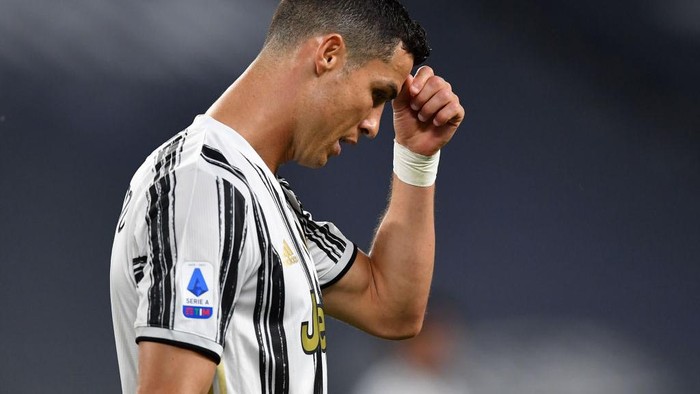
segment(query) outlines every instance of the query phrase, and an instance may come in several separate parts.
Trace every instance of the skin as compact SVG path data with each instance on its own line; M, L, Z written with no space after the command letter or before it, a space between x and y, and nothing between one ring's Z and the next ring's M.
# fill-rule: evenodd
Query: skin
M330 157L341 153L340 143L356 144L362 134L373 139L377 134L385 102L392 100L396 141L417 154L432 155L449 142L466 114L450 84L425 65L412 76L413 57L398 45L390 62L372 60L358 68L348 68L348 53L342 36L334 33L307 39L294 52L282 54L264 51L208 110L207 114L239 132L260 155L274 174L284 162L293 161L313 169L325 165ZM389 205L377 231L370 253L359 252L352 267L343 278L323 292L326 313L379 337L397 339L413 337L421 330L433 271L435 245L434 222L434 187L416 187L402 182L393 175ZM208 392L217 365L195 352L159 343L143 342L139 344L139 393Z

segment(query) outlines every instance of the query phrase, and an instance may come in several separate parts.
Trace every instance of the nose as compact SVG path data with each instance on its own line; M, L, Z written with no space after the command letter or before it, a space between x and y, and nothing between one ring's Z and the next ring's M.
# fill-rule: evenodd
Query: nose
M359 126L360 132L366 136L371 139L375 138L378 133L382 114L384 105L373 108L365 119L361 122Z

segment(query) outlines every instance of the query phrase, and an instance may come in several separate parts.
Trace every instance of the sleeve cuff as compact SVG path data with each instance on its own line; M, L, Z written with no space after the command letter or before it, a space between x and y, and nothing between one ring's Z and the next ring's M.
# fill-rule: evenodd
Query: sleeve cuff
M192 333L183 332L157 327L136 327L136 343L143 341L161 343L170 345L194 351L204 356L213 361L218 365L221 360L221 355L223 352L223 347L217 343Z
M324 289L331 286L339 281L347 273L354 263L358 252L357 246L352 242L352 248L348 247L346 248L344 253L339 262L328 272L321 278L319 278L321 289Z

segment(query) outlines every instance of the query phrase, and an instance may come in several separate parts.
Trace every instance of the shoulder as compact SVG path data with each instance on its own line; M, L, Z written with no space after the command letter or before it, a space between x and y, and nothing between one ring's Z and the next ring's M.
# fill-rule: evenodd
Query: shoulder
M161 190L161 185L167 182L167 188L172 195L177 195L180 201L196 205L219 205L224 206L233 195L237 201L248 203L251 199L251 191L245 175L236 164L240 161L238 151L234 149L227 149L209 136L210 131L191 127L176 136L164 144L151 154L144 165L148 167L143 180L147 190L154 188Z

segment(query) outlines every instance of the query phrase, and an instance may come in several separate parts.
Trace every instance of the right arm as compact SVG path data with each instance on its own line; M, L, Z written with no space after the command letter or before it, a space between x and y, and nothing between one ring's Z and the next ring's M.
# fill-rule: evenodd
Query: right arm
M150 393L178 394L193 393L207 393L211 386L216 367L215 363L210 359L194 351L170 345L142 340L139 344L139 353L138 370L139 380L137 393L141 394Z

